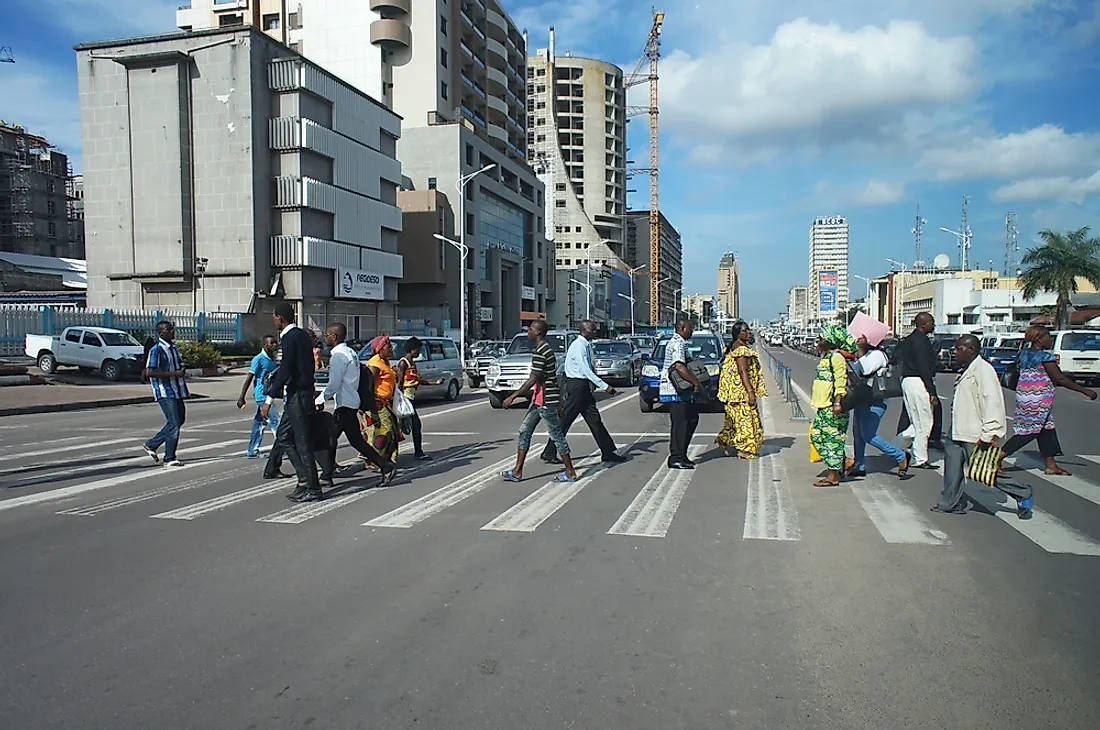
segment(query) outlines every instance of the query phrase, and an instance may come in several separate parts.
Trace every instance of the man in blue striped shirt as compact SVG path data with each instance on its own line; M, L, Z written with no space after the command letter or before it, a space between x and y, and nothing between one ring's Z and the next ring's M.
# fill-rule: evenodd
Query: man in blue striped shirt
M190 396L185 380L185 372L181 355L174 343L174 323L167 321L157 323L158 340L149 352L144 374L150 382L154 397L163 411L167 423L155 436L142 444L144 451L156 462L161 461L156 451L163 443L165 447L164 464L170 467L178 467L183 465L176 455L180 432L186 416L185 399Z

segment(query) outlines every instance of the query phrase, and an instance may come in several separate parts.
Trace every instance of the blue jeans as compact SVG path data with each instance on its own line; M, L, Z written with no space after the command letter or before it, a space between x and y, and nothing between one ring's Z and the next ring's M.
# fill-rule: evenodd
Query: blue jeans
M158 401L166 420L164 427L153 437L145 443L151 449L156 450L163 444L165 448L164 461L171 461L176 459L176 451L180 434L180 430L185 421L186 413L185 403L183 399L164 398Z
M556 447L559 456L567 456L570 452L562 428L557 406L539 406L532 404L525 415L518 434L518 450L525 452L529 451L533 433L540 420L545 421L551 438Z
M248 447L248 454L251 456L257 454L261 444L264 428L269 427L274 436L278 425L279 420L278 403L273 403L269 413L268 421L264 423L260 411L262 404L258 402L251 428L250 439Z
M905 452L878 434L879 424L887 409L886 403L878 401L856 408L854 412L853 425L855 470L866 471L865 456L866 446L870 444L886 455L895 459L898 464L902 464L905 460Z

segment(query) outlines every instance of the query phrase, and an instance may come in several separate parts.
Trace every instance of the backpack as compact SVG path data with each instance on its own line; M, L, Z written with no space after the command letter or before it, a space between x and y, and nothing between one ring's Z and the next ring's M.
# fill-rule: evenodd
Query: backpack
M373 411L376 398L374 373L366 363L361 363L358 389L358 393L360 401L360 410Z

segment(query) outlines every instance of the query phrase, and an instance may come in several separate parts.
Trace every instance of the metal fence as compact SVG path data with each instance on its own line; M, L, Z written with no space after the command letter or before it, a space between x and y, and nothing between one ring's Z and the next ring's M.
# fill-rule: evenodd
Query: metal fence
M781 362L769 351L765 351L768 357L772 375L784 397L785 402L790 404L792 421L808 421L809 419L804 412L799 398L793 387L790 367Z
M58 335L68 326L95 326L123 330L139 338L154 334L157 321L169 320L175 323L178 340L203 340L222 343L244 340L243 317L240 313L93 309L30 305L0 305L0 356L24 355L25 335L30 334Z

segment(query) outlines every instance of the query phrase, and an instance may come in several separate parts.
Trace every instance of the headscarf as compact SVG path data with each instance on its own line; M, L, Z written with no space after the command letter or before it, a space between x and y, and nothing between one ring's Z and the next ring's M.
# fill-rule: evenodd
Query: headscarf
M379 355L391 342L390 338L385 335L380 335L371 340L370 345L372 355Z
M844 326L838 323L825 325L820 332L820 337L825 341L830 343L839 350L853 355L857 350L857 346L855 341Z

